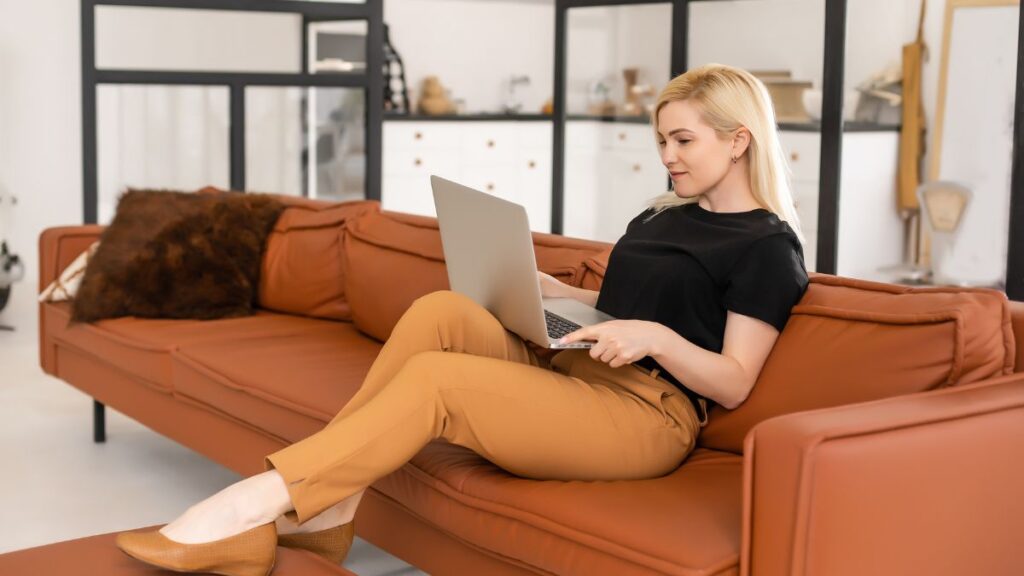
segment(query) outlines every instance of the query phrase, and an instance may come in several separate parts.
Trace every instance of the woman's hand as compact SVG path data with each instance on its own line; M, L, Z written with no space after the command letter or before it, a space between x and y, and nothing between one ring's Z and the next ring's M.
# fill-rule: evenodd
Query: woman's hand
M532 351L534 355L548 364L550 364L550 360L558 353L562 351L561 349L554 349L540 346L530 341L526 340L525 343L528 349Z
M573 297L572 292L574 287L562 282L550 275L538 270L537 273L542 297L547 298L569 298Z
M596 360L607 363L614 368L637 361L646 356L657 354L667 327L659 323L639 320L613 320L581 328L567 335L560 340L561 344L585 340L597 341L590 351L590 356Z

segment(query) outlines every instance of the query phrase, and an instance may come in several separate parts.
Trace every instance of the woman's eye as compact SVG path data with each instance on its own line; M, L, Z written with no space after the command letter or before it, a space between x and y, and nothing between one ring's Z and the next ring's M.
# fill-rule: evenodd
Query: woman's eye
M677 143L683 145L681 144L685 144L691 141L689 140L677 140Z

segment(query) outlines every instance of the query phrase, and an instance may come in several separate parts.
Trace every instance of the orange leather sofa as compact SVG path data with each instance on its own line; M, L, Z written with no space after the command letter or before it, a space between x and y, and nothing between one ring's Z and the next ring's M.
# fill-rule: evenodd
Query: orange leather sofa
M435 575L573 574L586 575L830 574L1023 574L1024 500L1017 494L1024 483L1024 374L1013 374L1024 337L1024 307L991 290L911 288L816 274L773 350L749 399L735 411L715 409L694 453L671 475L643 481L601 482L536 481L513 476L464 448L434 441L405 466L368 489L356 518L360 537ZM261 472L263 456L320 429L353 395L395 322L416 297L449 287L435 219L382 211L376 202L331 203L287 198L289 204L267 242L257 315L212 321L121 318L68 328L68 302L39 305L41 367L100 401L243 475ZM611 245L546 234L533 235L539 268L571 284L598 289ZM101 234L101 225L49 228L40 235L40 289Z

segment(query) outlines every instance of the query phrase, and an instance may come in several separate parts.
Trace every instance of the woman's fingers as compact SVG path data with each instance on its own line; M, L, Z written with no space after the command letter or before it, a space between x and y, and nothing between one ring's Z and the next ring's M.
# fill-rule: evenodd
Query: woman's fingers
M582 340L600 341L601 332L605 323L601 323L583 327L564 336L558 341L561 343L570 343Z

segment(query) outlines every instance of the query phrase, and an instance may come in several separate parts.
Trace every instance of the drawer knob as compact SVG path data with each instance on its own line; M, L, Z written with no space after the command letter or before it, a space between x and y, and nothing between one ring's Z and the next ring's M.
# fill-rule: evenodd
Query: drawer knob
M532 169L536 167L536 162L531 160L531 161L528 162L528 166L531 170Z
M790 157L793 162L799 161L799 153L794 151L795 152L791 152Z
M634 164L633 167L633 171L636 172L640 172L642 168L640 164Z
M492 148L495 146L495 141L492 139L487 141L487 147Z
M416 158L414 161L414 165L416 166L420 166L422 165L422 161L420 158Z
M489 191L493 191L495 187L496 186L492 183L488 183L485 188Z
M422 136L422 132L418 131L414 133L414 139L419 140L421 140L423 135Z
M619 140L622 141L626 140L626 133L619 133L618 136Z

